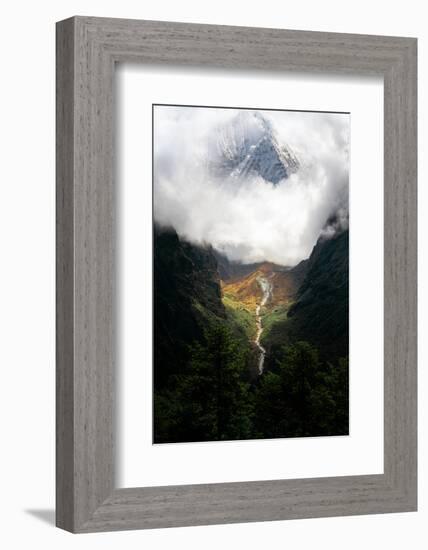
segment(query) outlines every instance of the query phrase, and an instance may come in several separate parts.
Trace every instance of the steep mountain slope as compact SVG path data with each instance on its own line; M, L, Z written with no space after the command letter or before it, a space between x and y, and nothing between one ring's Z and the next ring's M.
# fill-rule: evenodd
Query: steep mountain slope
M347 230L329 239L319 239L306 265L306 274L298 291L295 302L291 305L286 318L272 325L269 331L266 331L262 341L267 350L271 363L281 346L301 340L307 341L318 348L322 358L332 360L348 355L348 341L349 337L348 316L348 294L349 280L348 276L349 258L349 235Z
M204 336L204 312L212 316L225 319L227 314L221 300L221 293L216 261L210 249L199 248L179 239L176 232L172 230L162 230L155 226L154 235L154 339L155 385L157 387L163 384L169 375L180 372L186 362L187 348L193 341L201 341Z
M196 246L181 239L173 229L161 229L155 225L154 234L154 378L155 389L162 387L170 376L182 372L187 366L189 347L197 342L204 343L207 329L218 323L225 325L235 334L238 340L248 346L249 321L229 310L223 305L217 261L212 248Z

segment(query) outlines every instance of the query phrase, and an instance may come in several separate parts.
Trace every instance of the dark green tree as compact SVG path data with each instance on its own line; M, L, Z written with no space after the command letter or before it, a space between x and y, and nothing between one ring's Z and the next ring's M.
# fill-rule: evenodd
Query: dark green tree
M196 343L190 348L189 361L185 373L171 378L169 388L155 395L155 440L164 441L194 441L246 439L252 436L252 397L249 391L249 385L242 380L246 365L245 352L230 330L220 323L215 323L207 331L204 344Z
M299 342L283 348L275 370L263 376L255 396L255 428L257 437L297 437L327 435L338 435L348 433L348 368L346 360L340 360L337 365L320 363L316 349L306 342Z

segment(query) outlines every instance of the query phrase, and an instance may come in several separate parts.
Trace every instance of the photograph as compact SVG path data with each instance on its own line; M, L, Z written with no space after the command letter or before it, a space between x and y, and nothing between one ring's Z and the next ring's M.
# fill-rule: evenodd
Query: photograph
M349 146L350 113L296 111L153 104L153 291L154 343L153 361L154 397L153 443L175 443L349 435Z

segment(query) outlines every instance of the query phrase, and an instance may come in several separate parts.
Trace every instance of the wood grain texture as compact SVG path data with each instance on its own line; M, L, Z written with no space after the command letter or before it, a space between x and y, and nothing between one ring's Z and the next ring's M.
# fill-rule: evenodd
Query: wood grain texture
M56 521L58 526L72 531L74 524L74 438L73 434L74 410L74 351L73 346L74 324L74 312L73 307L74 285L73 275L74 257L73 229L74 223L74 171L73 166L74 158L74 23L58 24L56 47L57 64L56 83L57 104L56 113L56 288L56 465Z
M83 532L288 519L294 518L411 511L416 509L417 490L416 413L416 109L416 39L406 38L310 32L143 21L76 17L57 24L57 525L72 532ZM249 71L301 71L383 75L385 93L385 239L385 315L384 474L379 475L148 488L114 489L115 243L115 214L113 104L114 63L120 61L148 64L200 66Z

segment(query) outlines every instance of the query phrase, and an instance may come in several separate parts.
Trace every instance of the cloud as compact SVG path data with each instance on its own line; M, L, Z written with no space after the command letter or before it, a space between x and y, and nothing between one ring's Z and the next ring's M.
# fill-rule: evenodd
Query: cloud
M212 153L213 135L221 126L230 122L238 111L231 109L197 108L156 106L154 117L154 210L157 223L174 228L181 237L198 244L209 244L226 254L230 260L247 263L265 260L291 266L308 257L330 216L339 210L347 212L348 194L349 115L277 111L263 111L263 116L270 122L280 144L285 144L291 148L299 159L301 166L297 173L275 185L255 176L244 179L228 178L219 179L210 174L207 164Z

